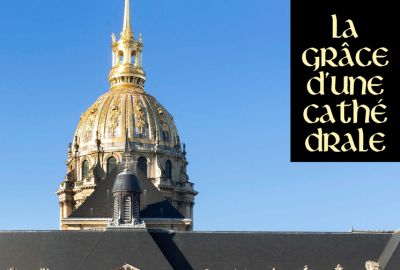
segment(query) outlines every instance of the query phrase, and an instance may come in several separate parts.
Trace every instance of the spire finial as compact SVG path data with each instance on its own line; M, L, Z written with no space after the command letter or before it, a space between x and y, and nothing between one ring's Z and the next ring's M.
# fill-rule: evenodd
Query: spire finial
M129 138L129 132L127 128L126 130L125 146L125 152L124 150L125 154L124 152L125 156L126 154L130 154L131 152L131 148Z
M123 27L123 31L130 31L131 29L131 25L130 8L130 0L125 0L125 5L124 18Z
M129 133L127 128L126 130L125 147L124 154L123 154L125 166L125 170L128 170L129 166L129 163L132 157L131 154L131 148L129 138Z

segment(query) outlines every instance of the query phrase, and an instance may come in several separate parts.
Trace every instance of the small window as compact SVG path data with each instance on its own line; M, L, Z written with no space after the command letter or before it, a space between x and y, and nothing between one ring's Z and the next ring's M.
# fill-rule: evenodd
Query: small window
M111 174L115 169L117 166L117 162L116 158L112 156L113 157L108 158L107 161L107 175Z
M165 177L169 179L173 178L172 177L172 166L171 161L167 160L165 164Z
M82 179L84 179L88 177L89 173L89 163L86 159L82 164Z
M140 157L138 160L138 165L137 165L140 172L142 172L147 178L147 159L144 157Z

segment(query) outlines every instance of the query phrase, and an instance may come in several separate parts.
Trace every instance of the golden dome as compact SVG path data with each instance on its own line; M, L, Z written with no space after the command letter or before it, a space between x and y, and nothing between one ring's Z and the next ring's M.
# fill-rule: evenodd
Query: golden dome
M134 143L135 147L144 150L152 151L156 145L162 145L168 148L173 148L180 146L179 137L172 117L168 112L155 98L143 91L133 88L128 88L123 91L111 91L99 97L97 101L82 115L75 134L74 144L79 146L80 155L84 155L98 150L98 144L99 142L104 152L123 152L125 144L126 132L128 132L129 141Z
M105 152L123 152L126 138L133 143L136 148L146 151L154 151L160 144L166 151L170 148L180 148L179 137L172 117L162 105L157 102L155 98L147 94L144 90L146 77L143 67L142 55L143 49L143 40L142 35L136 40L130 24L130 6L129 1L125 1L125 13L122 33L119 40L112 34L112 67L108 77L110 84L110 91L102 96L82 115L75 134L74 144L77 151L79 147L79 155L83 156L101 150Z

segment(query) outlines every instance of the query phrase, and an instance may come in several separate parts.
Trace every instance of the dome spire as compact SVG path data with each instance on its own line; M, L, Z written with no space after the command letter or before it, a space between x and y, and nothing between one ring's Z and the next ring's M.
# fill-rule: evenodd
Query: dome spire
M142 58L143 44L141 35L139 35L139 39L136 41L132 30L131 23L130 0L125 0L123 27L119 41L114 33L112 36L112 68L109 74L109 81L111 85L111 90L132 90L140 92L144 92L145 73L143 70Z
M129 168L129 163L132 157L131 153L132 151L129 139L129 134L128 129L126 129L125 146L123 157L124 159L125 170L128 170Z
M125 0L125 9L124 16L123 31L130 31L131 29L131 25L130 8L130 0Z

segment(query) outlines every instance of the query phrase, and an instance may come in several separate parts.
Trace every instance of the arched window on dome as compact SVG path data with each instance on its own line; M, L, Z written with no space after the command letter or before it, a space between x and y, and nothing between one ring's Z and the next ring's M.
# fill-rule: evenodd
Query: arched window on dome
M86 159L85 161L83 161L81 170L82 172L82 180L88 177L89 173L89 163Z
M171 141L170 134L170 129L169 127L165 122L162 126L162 141L165 142L169 142Z
M147 178L147 159L145 157L141 157L138 159L138 163L137 166L139 171L142 172Z
M170 160L167 160L165 163L165 177L169 179L173 178L172 177L172 164Z
M163 141L166 142L170 142L170 136L168 131L163 131Z
M117 161L115 157L111 156L111 157L107 159L107 175L111 174L115 169L117 166Z

